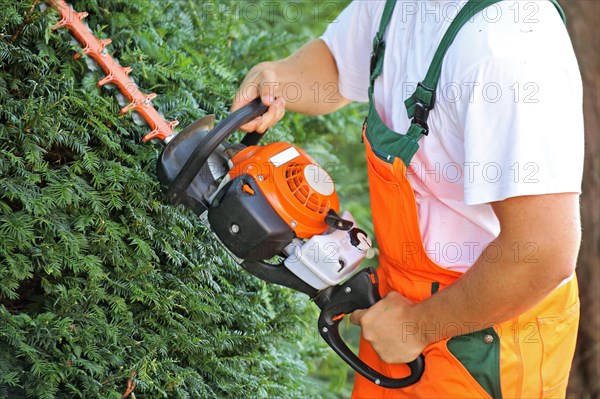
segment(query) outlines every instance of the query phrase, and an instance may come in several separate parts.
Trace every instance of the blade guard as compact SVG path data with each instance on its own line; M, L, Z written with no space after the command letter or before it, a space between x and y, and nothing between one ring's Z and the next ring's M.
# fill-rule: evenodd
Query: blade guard
M214 115L209 115L193 123L181 132L174 136L163 150L157 165L157 177L163 186L169 187L182 169L193 151L209 133L214 124ZM224 147L220 144L215 151L209 155L206 163L202 165L191 184L187 187L181 203L193 210L196 214L201 215L207 208L209 204L209 199L215 192L217 188L216 182L228 172L227 162L223 153Z
M210 199L217 188L216 181L224 176L228 170L227 160L224 154L226 139L232 134L238 130L240 126L265 112L267 108L259 99L230 114L213 129L214 116L210 115L200 119L190 125L168 142L162 153L157 166L157 175L160 182L166 189L169 202L175 204L182 204L193 210L196 214L201 215L208 209Z

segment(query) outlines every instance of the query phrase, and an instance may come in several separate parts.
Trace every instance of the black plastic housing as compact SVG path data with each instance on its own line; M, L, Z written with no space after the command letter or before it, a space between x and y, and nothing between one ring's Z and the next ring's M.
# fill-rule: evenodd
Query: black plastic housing
M208 217L211 227L222 242L234 255L245 260L252 261L268 259L281 254L283 250L294 239L294 232L276 212L263 194L253 177L249 175L241 175L229 182L219 192L211 204L208 213ZM251 190L242 190L245 183Z

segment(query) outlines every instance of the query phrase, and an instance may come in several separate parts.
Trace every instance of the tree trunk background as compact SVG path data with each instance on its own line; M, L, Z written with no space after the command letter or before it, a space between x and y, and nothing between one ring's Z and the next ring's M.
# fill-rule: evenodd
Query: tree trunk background
M600 398L600 216L600 134L600 4L597 0L581 0L573 2L562 1L567 17L567 23L581 70L584 87L584 103L586 150L582 202L583 239L577 271L579 280L581 304L581 318L578 345L572 370L569 388L569 397L578 398Z

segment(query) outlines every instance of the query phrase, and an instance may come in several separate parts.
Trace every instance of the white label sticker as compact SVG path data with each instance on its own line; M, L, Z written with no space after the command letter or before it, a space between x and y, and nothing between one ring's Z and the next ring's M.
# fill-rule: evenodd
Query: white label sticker
M270 161L277 167L281 166L291 160L299 156L300 155L298 151L297 151L295 147L291 147L277 154L270 158Z

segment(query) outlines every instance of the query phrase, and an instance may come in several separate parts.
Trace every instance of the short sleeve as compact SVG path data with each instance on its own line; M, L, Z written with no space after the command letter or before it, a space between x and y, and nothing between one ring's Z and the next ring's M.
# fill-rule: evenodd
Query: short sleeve
M491 58L484 61L467 74L462 84L470 88L470 95L462 98L457 108L457 116L464 135L465 173L464 187L465 201L469 205L493 202L516 196L572 192L580 193L583 169L583 113L581 76L573 53L562 51L560 57L540 57L524 61L516 57Z
M325 32L321 37L328 47L336 61L339 75L340 92L346 98L353 101L364 102L368 101L369 73L369 68L372 40L375 34L374 21L378 21L383 11L384 2L378 1L353 1L343 11L336 20L329 24Z

